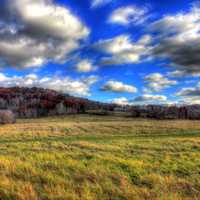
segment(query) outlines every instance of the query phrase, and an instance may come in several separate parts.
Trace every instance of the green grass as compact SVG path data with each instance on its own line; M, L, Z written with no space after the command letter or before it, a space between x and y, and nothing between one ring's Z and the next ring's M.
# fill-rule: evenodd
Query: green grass
M200 200L200 125L199 121L160 121L152 120L134 119L123 117L106 117L82 115L75 116L26 120L20 120L14 125L0 126L0 199L3 200L144 200Z

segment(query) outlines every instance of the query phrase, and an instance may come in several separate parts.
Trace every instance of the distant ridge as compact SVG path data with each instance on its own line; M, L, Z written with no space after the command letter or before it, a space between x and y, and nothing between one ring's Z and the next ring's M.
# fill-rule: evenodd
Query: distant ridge
M0 110L10 110L14 113L17 118L36 118L46 116L52 116L70 114L89 113L101 115L110 115L118 113L126 113L126 116L133 117L143 118L166 119L200 119L200 105L184 105L180 106L172 105L144 105L140 106L132 105L121 106L116 104L103 103L94 101L84 98L76 97L61 93L53 90L34 87L33 88L21 87L16 87L6 88L0 87Z
M35 118L43 116L49 116L75 113L83 113L87 111L92 109L97 110L109 105L98 102L93 101L83 98L75 97L52 90L34 87L32 88L20 87L16 87L6 88L0 87L0 109L7 109L13 111L17 117L22 118Z

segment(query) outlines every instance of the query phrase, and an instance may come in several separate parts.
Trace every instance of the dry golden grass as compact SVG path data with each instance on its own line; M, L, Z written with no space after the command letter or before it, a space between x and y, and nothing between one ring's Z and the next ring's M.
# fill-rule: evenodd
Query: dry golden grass
M123 117L101 117L84 115L74 116L36 119L28 120L18 120L17 124L0 126L0 199L5 200L144 200L200 200L200 125L199 121L162 121L138 119L134 119Z

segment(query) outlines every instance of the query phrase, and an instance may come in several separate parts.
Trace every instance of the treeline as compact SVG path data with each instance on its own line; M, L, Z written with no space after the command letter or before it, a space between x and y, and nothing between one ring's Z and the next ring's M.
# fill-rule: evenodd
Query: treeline
M155 105L148 105L146 106L133 106L128 108L129 112L130 112L132 117L150 118L159 119L195 119L199 120L200 118L200 105L191 105L173 106Z
M14 87L10 88L0 88L0 110L5 112L6 111L12 111L17 118L35 118L45 116L49 116L70 114L74 114L90 112L90 113L103 115L112 114L116 112L123 112L128 113L132 117L146 118L163 119L200 119L200 105L174 106L155 105L137 106L121 106L113 104L109 104L93 101L83 98L74 97L72 96L63 94L52 90L39 88L27 88Z
M110 105L88 100L88 99L72 97L72 96L62 94L58 92L52 90L39 88L25 88L13 87L11 88L0 88L0 110L10 110L14 113L17 118L35 118L43 116L51 116L55 115L83 113L89 110L108 110Z

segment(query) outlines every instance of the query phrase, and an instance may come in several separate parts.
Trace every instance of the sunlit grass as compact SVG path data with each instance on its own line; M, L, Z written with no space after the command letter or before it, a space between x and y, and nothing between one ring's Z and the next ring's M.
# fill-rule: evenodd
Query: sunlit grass
M199 121L163 121L147 120L118 117L97 117L84 115L86 116L73 116L57 118L48 118L29 120L19 120L17 124L13 125L8 125L0 127L0 199L5 200L121 200L196 200L200 199L200 125Z

